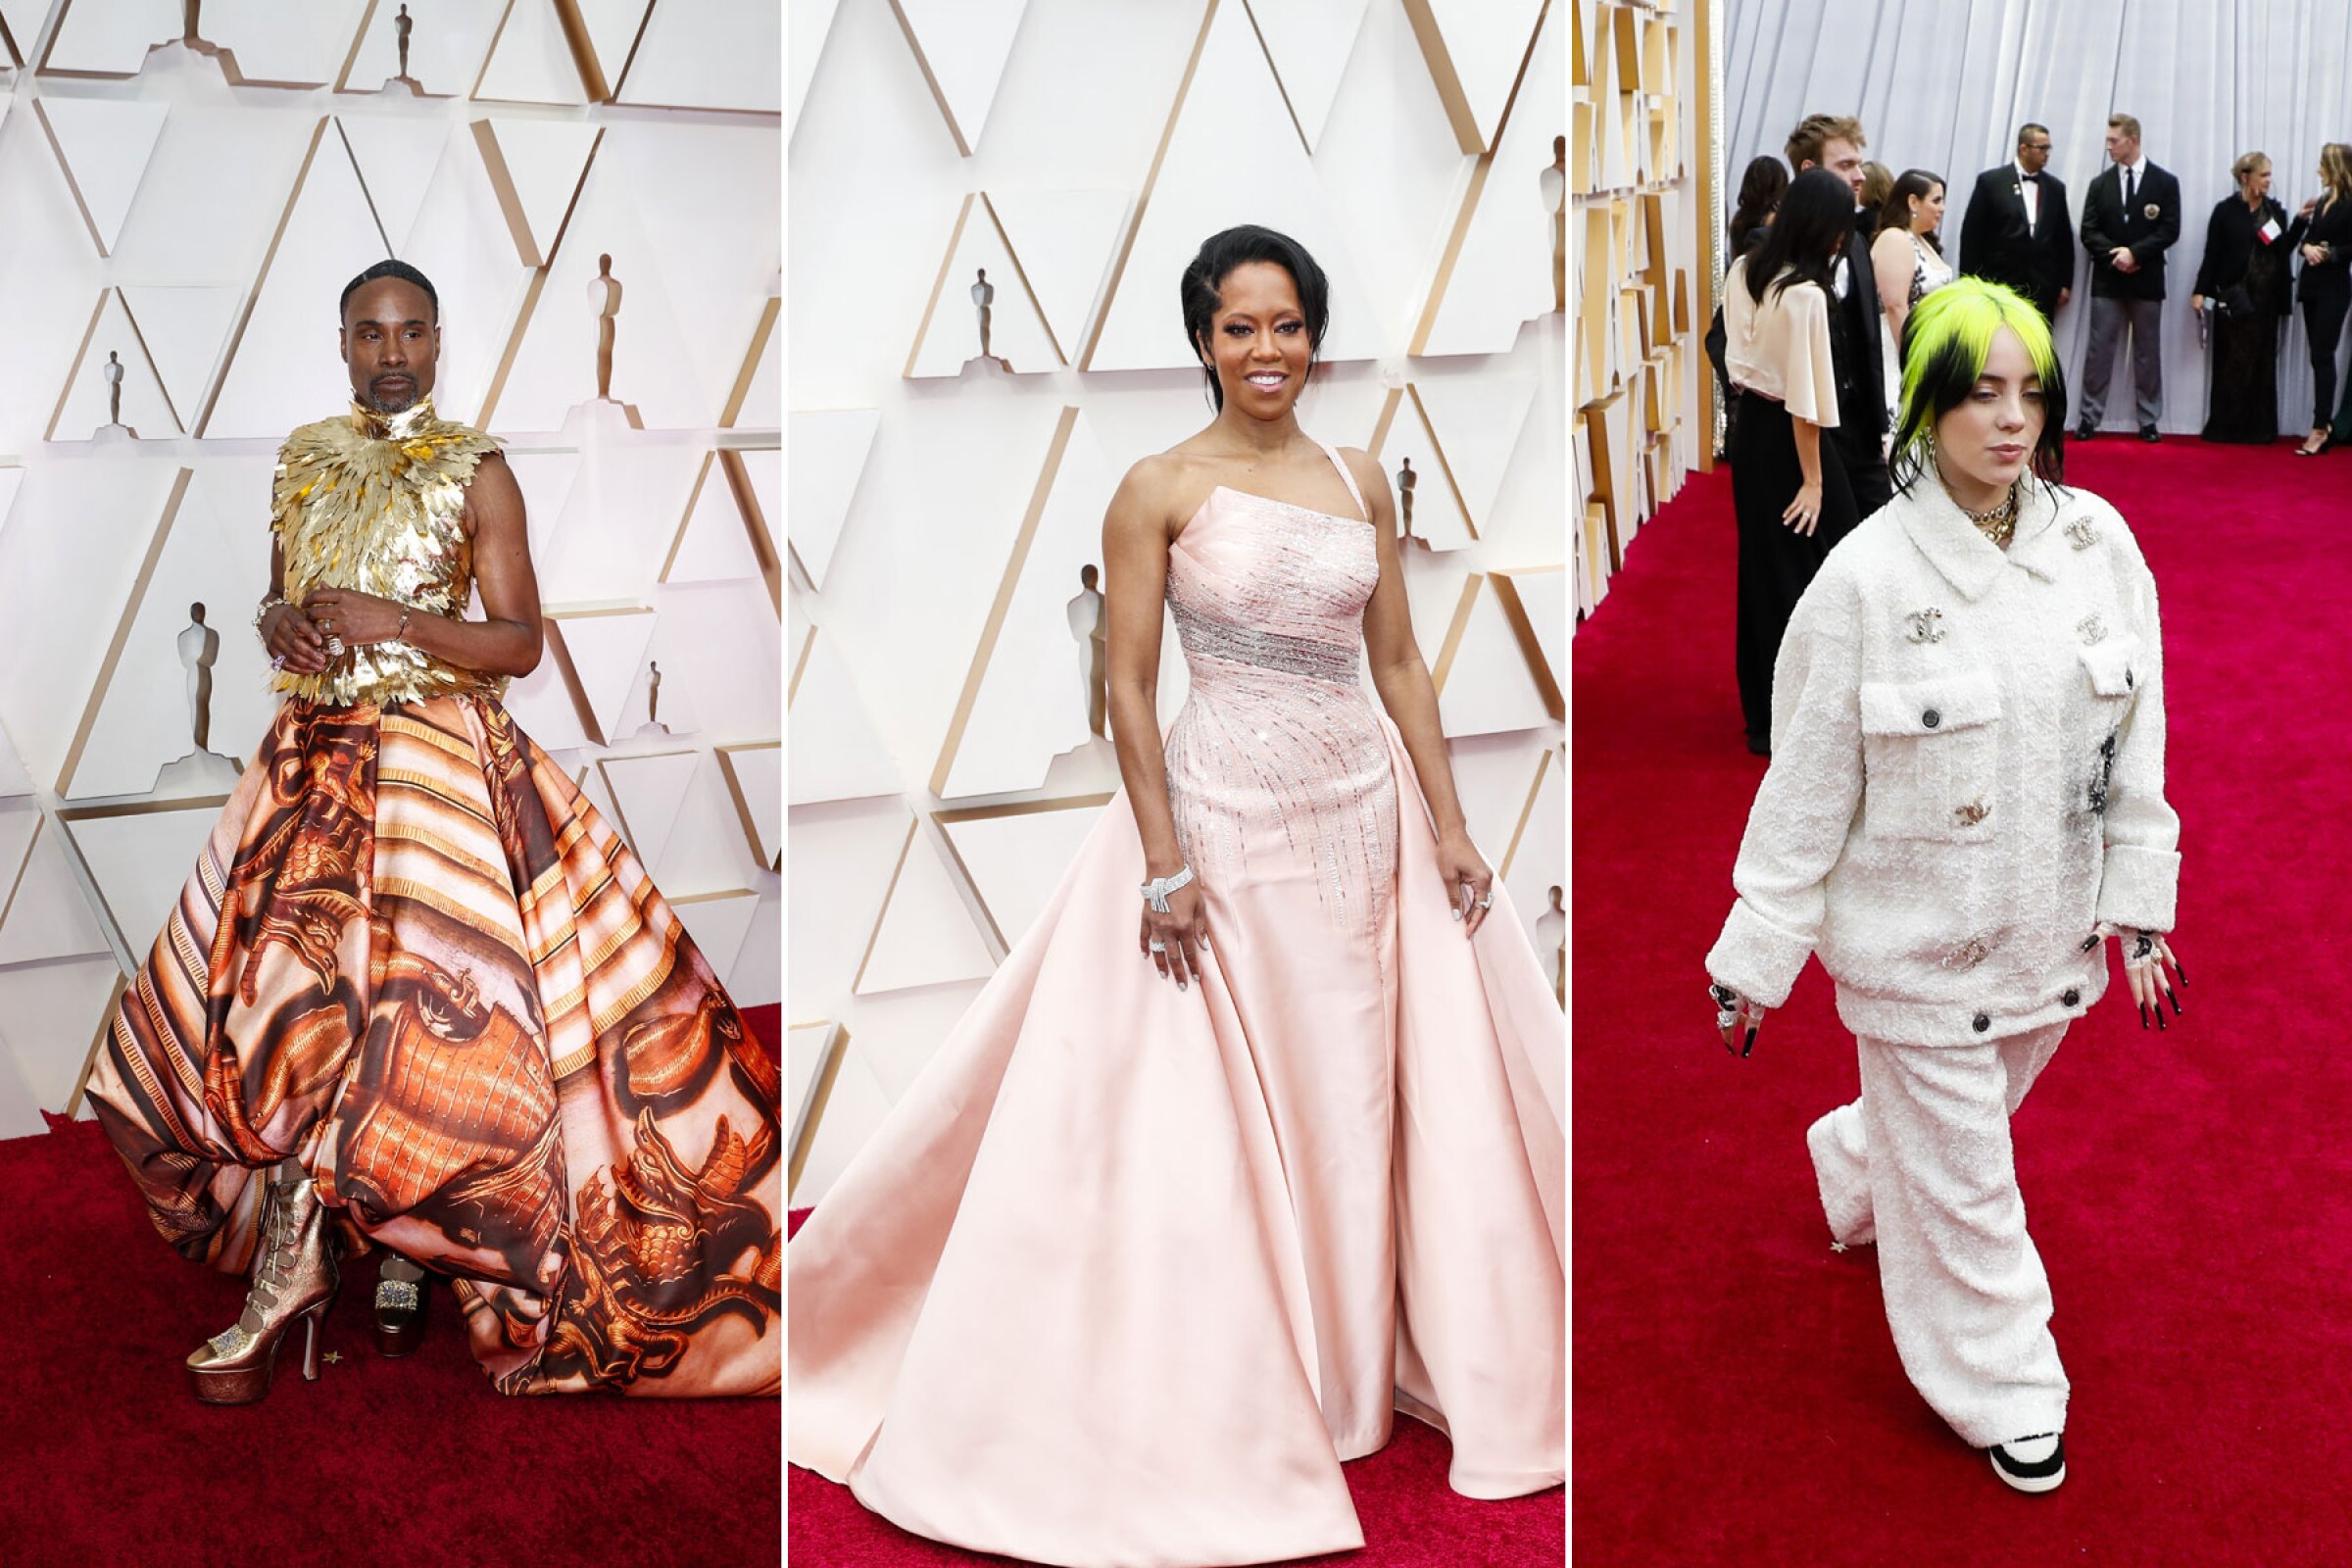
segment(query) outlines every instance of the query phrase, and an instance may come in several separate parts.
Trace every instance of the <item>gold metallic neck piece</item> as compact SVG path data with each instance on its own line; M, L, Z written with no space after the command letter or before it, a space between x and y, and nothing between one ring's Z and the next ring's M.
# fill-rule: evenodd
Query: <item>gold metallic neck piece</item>
M355 399L350 405L352 427L360 433L372 438L400 442L410 440L425 425L436 421L437 417L429 393L418 397L407 408L394 414L381 413Z

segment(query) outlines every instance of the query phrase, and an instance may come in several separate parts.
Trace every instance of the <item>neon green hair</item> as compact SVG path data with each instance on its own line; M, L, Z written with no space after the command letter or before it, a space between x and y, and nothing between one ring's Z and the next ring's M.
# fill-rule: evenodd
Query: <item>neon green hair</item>
M1962 275L1927 294L1907 317L1902 341L1902 410L1893 445L1897 480L1906 485L1920 470L1936 420L1966 398L1984 368L1994 337L2004 326L2017 335L2041 385L2045 425L2034 469L2054 482L2063 460L2065 384L2047 321L2034 305L2007 285Z

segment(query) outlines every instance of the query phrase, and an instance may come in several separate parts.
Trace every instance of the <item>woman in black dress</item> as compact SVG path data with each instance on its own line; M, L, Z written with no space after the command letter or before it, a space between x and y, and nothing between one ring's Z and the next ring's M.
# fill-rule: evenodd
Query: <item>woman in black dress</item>
M2268 195L2273 168L2264 153L2243 154L2230 168L2239 191L2217 205L2209 221L2204 256L2196 278L2192 309L2202 311L2211 303L2212 367L2208 416L2201 434L2206 441L2267 445L2278 439L2277 358L2280 318L2289 313L2287 217L2282 207Z
M2340 142L2324 145L2319 170L2323 194L2306 204L2285 237L2289 249L2300 254L2302 264L2298 288L2314 378L2314 410L2311 432L2297 455L2316 456L2330 444L2329 414L2336 387L2336 353L2348 308L2352 308L2352 149Z
M1790 181L1785 162L1776 156L1760 156L1752 160L1743 172L1738 201L1728 225L1729 251L1735 260L1745 256L1762 242ZM1717 305L1704 345L1718 381L1719 403L1725 413L1725 441L1718 461L1729 459L1738 414L1738 403L1725 367L1725 338L1722 307Z
M1725 281L1726 368L1739 396L1730 453L1739 543L1737 653L1738 679L1750 752L1769 756L1773 668L1789 616L1826 556L1860 520L1857 503L1833 444L1821 432L1838 423L1835 337L1844 329L1844 313L1833 309L1835 268L1842 255L1853 268L1869 266L1867 256L1851 251L1855 235L1852 188L1827 170L1811 169L1793 179L1761 242L1734 265Z

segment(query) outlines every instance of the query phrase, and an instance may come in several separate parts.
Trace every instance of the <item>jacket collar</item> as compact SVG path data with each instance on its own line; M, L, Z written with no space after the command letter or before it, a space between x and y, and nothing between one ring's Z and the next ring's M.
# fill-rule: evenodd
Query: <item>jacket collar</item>
M2011 565L2048 581L2056 579L2067 546L2056 525L2058 506L2047 484L2030 477L2025 483L2017 528L2006 552L1985 538L1952 500L1937 477L1931 472L1920 476L1895 504L1902 526L1913 543L1967 601L1975 602L1990 590Z

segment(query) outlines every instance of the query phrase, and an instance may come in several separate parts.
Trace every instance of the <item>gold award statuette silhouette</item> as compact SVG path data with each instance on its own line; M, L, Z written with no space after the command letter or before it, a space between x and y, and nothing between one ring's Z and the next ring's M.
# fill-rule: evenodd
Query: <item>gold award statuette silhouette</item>
M622 296L621 284L612 275L612 257L606 254L599 257L599 273L589 284L587 295L590 306L597 314L599 328L597 363L598 401L612 402L611 388L617 315Z
M1009 362L993 354L991 344L993 318L993 305L996 295L996 287L988 281L985 269L976 269L975 280L968 292L976 313L979 337L979 355L967 364L992 364L1007 373L1013 371Z
M206 623L206 606L198 601L190 605L190 624L179 633L175 641L177 654L186 673L186 691L191 738L195 752L209 751L210 703L213 683L212 668L219 656L220 635Z
M1098 737L1105 737L1106 704L1105 627L1103 612L1103 597L1099 588L1099 568L1091 563L1080 567L1081 591L1066 603L1066 616L1070 634L1078 644L1080 671L1089 730Z
M1554 161L1541 172L1539 178L1541 200L1551 219L1553 234L1552 274L1555 312L1564 313L1566 309L1566 167L1567 149L1565 136L1554 136Z

